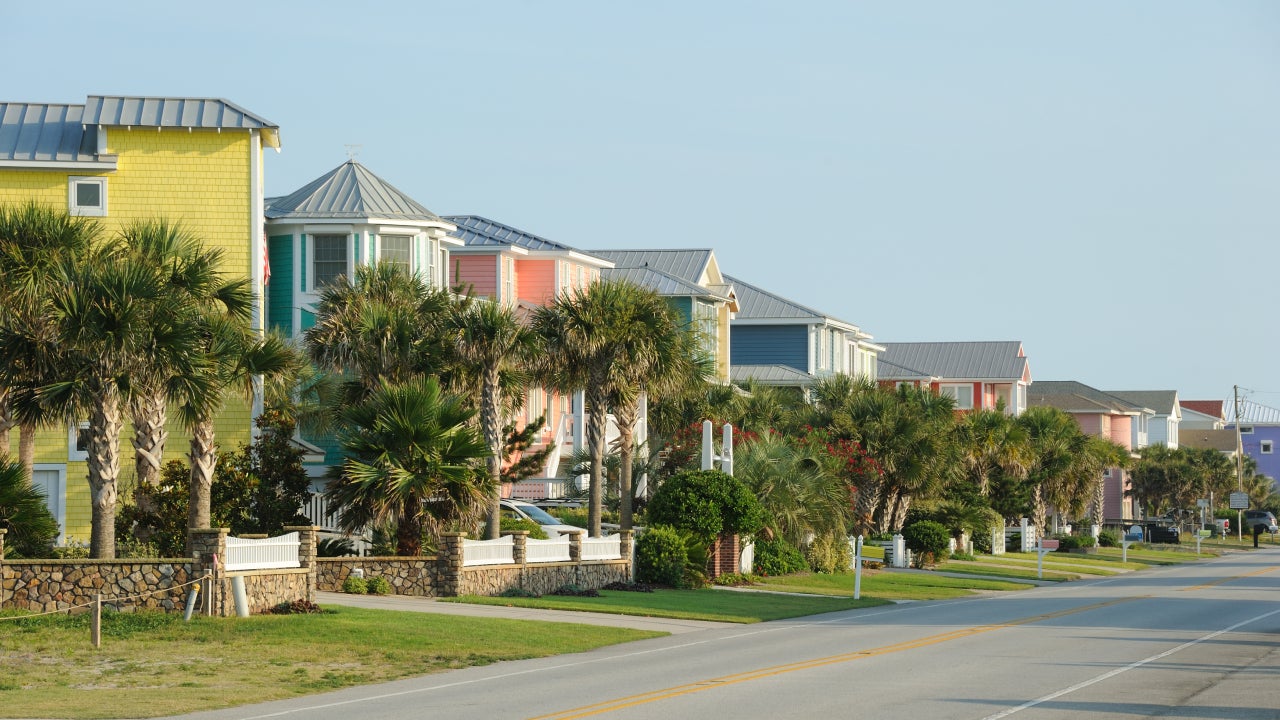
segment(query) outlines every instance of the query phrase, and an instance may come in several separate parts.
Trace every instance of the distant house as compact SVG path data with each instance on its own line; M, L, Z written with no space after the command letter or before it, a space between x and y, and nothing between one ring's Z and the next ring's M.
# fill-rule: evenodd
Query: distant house
M1225 427L1224 402L1219 400L1188 400L1180 402L1182 416L1181 429L1209 429L1218 430Z
M1239 418L1240 445L1245 456L1253 458L1257 465L1257 472L1275 480L1280 479L1280 452L1276 451L1280 443L1280 410L1251 401L1242 399L1236 404L1236 410L1228 410L1230 415L1225 428L1232 430L1236 430L1236 417Z
M878 359L878 381L883 385L909 384L928 387L955 400L957 410L994 409L1001 406L1005 412L1017 416L1027 406L1027 390L1032 382L1028 361L1021 343L1017 341L994 341L990 342L934 342L886 343Z
M626 280L654 290L668 299L684 319L698 331L704 350L715 362L715 381L728 384L731 378L731 321L738 310L738 302L733 284L721 274L713 249L669 249L664 250L593 250L589 252L610 262L615 266L602 272L602 277Z
M838 373L875 380L877 371L877 356L885 347L871 343L872 337L855 325L802 305L732 276L724 277L734 287L739 309L731 323L732 330L730 359L732 379L737 383L750 379L762 384L806 388L821 378Z
M1110 440L1133 452L1146 445L1147 433L1135 431L1135 427L1146 427L1155 414L1153 410L1114 394L1099 390L1075 381L1038 381L1028 390L1028 405L1053 407L1072 415L1085 433ZM1104 515L1107 521L1129 520L1138 516L1132 498L1125 496L1131 487L1128 472L1118 468L1109 468L1104 471Z
M1133 436L1132 441L1135 447L1143 447L1147 445L1163 444L1172 449L1177 449L1179 445L1179 431L1182 418L1182 413L1176 390L1164 390L1160 391L1109 391L1111 394L1153 411L1153 415L1145 429L1136 425L1132 428ZM1145 442L1140 441L1140 435L1144 431L1147 436Z
M222 271L246 280L256 299L251 312L254 329L261 331L264 311L261 301L265 276L262 255L264 149L280 149L280 128L275 124L224 99L93 95L82 104L0 102L0 204L17 204L34 201L66 210L71 215L97 218L107 236L132 222L163 219L180 223L206 245L223 251ZM37 436L33 483L47 495L49 508L61 527L58 543L89 539L92 514L86 476L87 450L77 435L88 419L83 417ZM215 423L219 444L228 449L251 439L254 404L231 399ZM164 460L179 458L186 449L183 424L172 413ZM14 429L10 440L16 447L18 431Z

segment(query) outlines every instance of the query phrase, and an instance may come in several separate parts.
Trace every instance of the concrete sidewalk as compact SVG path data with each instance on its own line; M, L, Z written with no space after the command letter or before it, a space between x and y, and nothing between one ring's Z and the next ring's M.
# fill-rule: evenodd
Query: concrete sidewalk
M374 609L432 613L467 616L572 623L630 628L678 634L736 626L732 623L674 619L587 612L554 610L447 602L441 602L433 598L392 595L384 596L323 592L317 593L317 603L323 607L329 604Z

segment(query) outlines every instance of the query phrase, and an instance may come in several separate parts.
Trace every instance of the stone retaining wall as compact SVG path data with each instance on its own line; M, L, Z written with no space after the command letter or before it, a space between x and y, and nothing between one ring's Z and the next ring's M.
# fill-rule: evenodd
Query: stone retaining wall
M188 588L178 587L198 576L192 572L192 562L183 559L133 560L80 560L17 560L0 562L0 609L14 608L36 612L63 610L93 602L96 595L101 594L106 605L122 612L144 609L175 611L183 608Z
M538 594L546 594L566 585L576 585L583 588L598 589L613 582L627 582L630 578L630 562L621 560L572 563L539 563L535 564L483 566L464 568L459 582L458 595L497 595L507 590L519 588Z
M239 571L224 575L219 578L213 614L225 617L235 616L234 597L231 578L237 576L244 578L248 609L251 614L266 612L279 605L299 600L314 600L314 593L308 594L308 577L311 571L307 568Z
M439 597L439 565L437 556L426 556L417 558L401 557L346 557L317 559L317 589L334 592L339 591L352 570L358 568L362 570L365 578L382 577L388 581L394 594L414 596Z

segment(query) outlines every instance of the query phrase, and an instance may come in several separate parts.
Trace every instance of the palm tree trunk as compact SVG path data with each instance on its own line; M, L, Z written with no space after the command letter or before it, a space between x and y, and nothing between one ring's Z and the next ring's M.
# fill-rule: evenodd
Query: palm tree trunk
M87 459L92 509L92 525L90 543L91 558L100 559L115 559L115 521L119 467L119 441L123 423L119 405L119 397L113 387L99 397L90 419Z
M1093 496L1093 522L1101 528L1105 519L1105 492L1106 478L1100 475L1095 484Z
M904 523L912 501L912 495L908 493L899 493L895 501L892 526L895 529L901 529Z
M589 480L589 502L588 529L590 537L601 537L601 531L603 488L603 463L605 451L607 424L607 407L603 391L594 391L588 400L587 407L589 415L587 425L587 441L591 460Z
M217 457L215 430L212 419L205 417L193 425L189 451L190 473L190 487L188 525L188 529L202 529L211 527L211 490Z
M11 453L10 436L10 431L16 424L13 419L11 405L9 401L10 394L8 388L0 387L0 456L7 456Z
M167 398L165 393L152 391L135 398L130 403L130 412L134 430L134 436L131 441L135 451L135 477L140 496L149 497L148 491L158 487L160 483L162 458L168 435L165 425L167 417Z
M22 423L20 427L18 460L27 473L28 478L32 477L35 453L35 444L38 427L35 422Z
M879 501L879 497L883 484L883 479L878 478L874 479L867 478L858 487L856 493L856 506L855 531L860 534L869 534L877 529L874 521L874 514Z
M501 422L499 405L501 393L499 382L500 378L496 367L486 370L482 383L481 395L480 418L485 440L492 454L486 461L493 487L492 495L489 500L488 517L485 529L485 539L496 539L500 537L501 510L500 506L501 488L501 474L503 443L501 432Z
M638 401L626 407L615 408L615 419L619 432L619 442L618 447L620 459L619 478L620 518L620 529L629 530L633 527L633 494L634 425L638 414Z
M412 557L420 556L422 548L422 526L421 511L417 498L405 498L396 532L397 542L397 554L401 556Z
M1042 489L1042 485L1038 483L1033 487L1032 504L1033 523L1035 525L1038 538L1047 536L1045 525L1047 521L1047 506Z

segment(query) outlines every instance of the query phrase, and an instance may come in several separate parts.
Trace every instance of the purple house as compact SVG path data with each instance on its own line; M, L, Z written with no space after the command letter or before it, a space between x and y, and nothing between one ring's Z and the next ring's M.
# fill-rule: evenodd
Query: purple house
M1257 465L1257 472L1270 478L1274 481L1280 477L1280 454L1276 451L1280 443L1280 410L1243 399L1238 402L1235 412L1228 408L1228 421L1225 428L1232 430L1236 429L1236 418L1239 417L1240 439L1244 455L1253 458ZM1226 406L1231 407L1230 401Z

